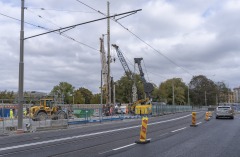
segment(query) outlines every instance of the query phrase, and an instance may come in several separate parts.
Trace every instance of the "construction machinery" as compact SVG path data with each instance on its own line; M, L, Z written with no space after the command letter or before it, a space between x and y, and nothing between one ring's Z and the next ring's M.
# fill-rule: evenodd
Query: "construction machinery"
M138 66L142 82L143 82L144 88L144 92L146 93L146 97L145 99L137 100L137 90L136 86L134 79L134 75L130 69L121 51L117 45L116 44L112 44L113 47L115 48L119 59L126 74L130 80L134 81L133 83L132 90L132 103L129 108L131 113L136 114L151 114L152 110L151 97L151 93L153 90L154 89L152 84L146 81L141 65L141 60L143 60L143 58L134 58L134 61Z
M151 114L152 112L152 111L151 94L154 88L152 83L147 82L144 76L144 75L141 64L141 60L143 60L143 58L134 58L134 63L138 65L139 70L141 79L143 83L144 89L145 95L146 93L146 97L147 98L136 101L131 105L130 110L131 112L139 115L144 114Z
M115 48L119 59L125 72L127 76L130 80L134 81L132 88L132 102L138 101L137 100L137 90L133 75L133 74L128 65L120 49L118 48L120 47L115 44L113 44L111 45Z
M101 82L101 104L104 102L102 102L105 97L106 103L106 105L103 105L103 115L108 116L110 115L110 111L109 96L111 93L111 88L110 84L108 80L108 64L111 64L107 62L106 53L104 47L104 34L101 39L100 37L100 49L101 63L102 67L101 68L102 81Z
M31 107L30 108L29 114L31 119L35 121L35 120L38 121L46 120L48 118L55 120L60 119L67 119L67 114L62 108L60 105L57 105L55 104L53 99L51 98L48 98L44 99L40 99L40 103L39 105L35 105Z

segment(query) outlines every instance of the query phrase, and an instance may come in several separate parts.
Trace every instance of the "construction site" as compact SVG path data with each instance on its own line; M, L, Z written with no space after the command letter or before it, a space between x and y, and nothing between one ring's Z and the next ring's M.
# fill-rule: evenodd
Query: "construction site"
M122 50L125 47L120 48L120 46L116 44L111 44L110 37L110 20L118 24L120 20L143 10L139 9L112 15L110 15L110 3L107 1L107 14L104 14L104 17L86 22L59 28L42 33L34 35L28 37L24 37L24 10L28 10L28 8L24 7L24 1L22 1L20 41L19 88L17 98L17 102L11 103L7 103L2 99L0 115L1 119L2 134L8 131L18 130L19 132L24 131L30 132L38 130L43 126L47 129L58 126L61 128L76 124L84 124L92 122L98 122L119 120L140 118L143 116L156 116L179 112L191 111L192 107L188 105L183 105L179 106L174 104L168 105L158 102L153 103L152 98L152 93L155 87L151 82L147 80L145 75L146 71L144 60L141 56L136 55L130 59L134 64L131 70ZM84 103L79 104L74 102L74 98L72 92L73 101L71 105L63 101L57 101L55 96L46 95L33 102L32 99L27 105L24 93L24 89L23 85L24 79L23 75L24 67L24 62L23 58L24 54L24 43L26 40L52 33L58 33L61 35L81 25L97 22L95 21L107 20L106 32L99 38L99 51L101 64L101 68L100 103L96 104ZM129 99L124 102L116 102L116 94L114 77L111 74L111 64L117 60L122 64L122 73L126 76L130 86L129 95ZM110 54L116 53L118 58L116 58ZM140 93L141 89L144 93ZM112 49L114 52L110 52Z

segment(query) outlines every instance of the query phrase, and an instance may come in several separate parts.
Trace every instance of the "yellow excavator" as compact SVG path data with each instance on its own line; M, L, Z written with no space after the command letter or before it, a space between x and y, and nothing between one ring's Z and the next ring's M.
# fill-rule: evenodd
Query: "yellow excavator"
M151 114L152 112L152 105L150 100L148 99L150 98L145 98L147 99L141 99L137 101L134 102L130 107L130 112L137 115L142 115L142 114L146 115L147 114Z
M40 103L39 105L35 105L31 107L30 106L29 114L31 119L35 121L40 121L45 120L49 118L54 120L61 119L67 119L67 113L63 110L62 110L61 106L57 105L55 105L54 100L52 98L49 98L45 99L40 99Z

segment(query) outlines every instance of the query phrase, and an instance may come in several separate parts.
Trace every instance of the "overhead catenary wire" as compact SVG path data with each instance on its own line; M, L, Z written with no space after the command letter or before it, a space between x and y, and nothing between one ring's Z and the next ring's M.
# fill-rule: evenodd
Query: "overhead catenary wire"
M103 17L105 18L100 18L93 20L85 22L72 25L71 26L63 27L59 29L57 29L50 31L38 34L32 36L26 37L23 39L25 40L39 36L55 32L57 32L57 31L61 33L60 31L70 30L68 29L73 28L74 28L78 26L87 24L98 21L103 20L109 18L116 17L114 16L119 16L132 13L133 12L137 11L141 11L141 9L137 9L139 10L135 10L131 11L118 14L116 14L111 16Z
M24 21L24 23L35 27L41 28L47 30L49 30L47 28L37 25ZM0 13L0 15L4 16L11 19L21 22L21 20L7 15L2 13Z
M84 11L72 10L64 10L58 9L44 8L39 8L25 7L27 8L36 10L47 11L51 11L64 12L68 12L83 13L96 14L95 12L88 12Z
M99 52L99 50L93 47L79 41L71 37L66 35L59 32L53 32L55 33L69 39L74 41L89 48ZM36 25L29 22L24 21L24 23L35 27L40 28L47 31L51 31L53 30L42 26ZM4 16L11 19L21 22L21 20L7 15L5 14L0 13L0 15Z
M37 16L42 19L46 21L59 28L62 28L56 24L50 20L49 20L45 18L41 15L37 14L26 7L25 6L25 10L26 10Z
M62 32L59 34L65 37L78 43L85 46L97 51L100 51L97 49L93 48L93 47L88 45L73 38L68 35L67 35ZM50 23L59 28L62 28L56 24L50 20L49 20L42 16L37 14L30 10L26 8L25 9L29 11L38 17Z
M134 36L142 42L148 46L160 55L162 56L176 66L180 68L187 73L192 76L195 76L192 74L187 70L181 66L179 65L171 59L162 53L158 50L156 49L152 46L137 35L131 31L126 27L124 26L116 19L110 18L117 23L123 28L128 31L128 32ZM107 15L102 12L84 3L79 0L75 0L82 4L95 11L105 16Z

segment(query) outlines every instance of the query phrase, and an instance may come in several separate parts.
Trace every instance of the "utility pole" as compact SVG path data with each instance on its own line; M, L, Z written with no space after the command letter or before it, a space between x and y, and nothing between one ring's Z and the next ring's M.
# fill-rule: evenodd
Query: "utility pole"
M190 105L190 101L189 94L189 84L188 86L188 105Z
M19 79L18 96L18 127L17 131L18 133L22 133L23 131L23 99L23 93L24 75L24 0L21 0L21 22L20 39L20 54L19 71Z
M103 84L102 81L103 83L102 79L103 81L102 75L103 77L103 73L101 69L101 88L100 86L101 92L101 107L103 103L103 91L102 86L103 88Z
M175 101L174 98L175 100L174 89L174 84L172 80L172 92L173 98L172 103L173 101L172 105L175 105Z
M137 92L136 79L136 72L135 67L136 69L136 65L134 62L134 70L133 77L132 77L134 80L132 88L132 103L136 102L138 98L137 97Z
M205 106L207 106L207 102L206 91L205 92Z
M116 98L115 87L115 83L113 83L113 100L114 106L116 103Z
M218 106L218 98L216 93L216 106Z
M108 62L107 60L108 64L108 69L107 84L108 88L107 93L108 98L107 99L107 104L111 104L111 84L110 69L110 57L111 59L110 52L110 18L107 19L107 40L108 54L107 58ZM107 3L107 15L109 18L110 13L109 4L110 6L109 0Z

